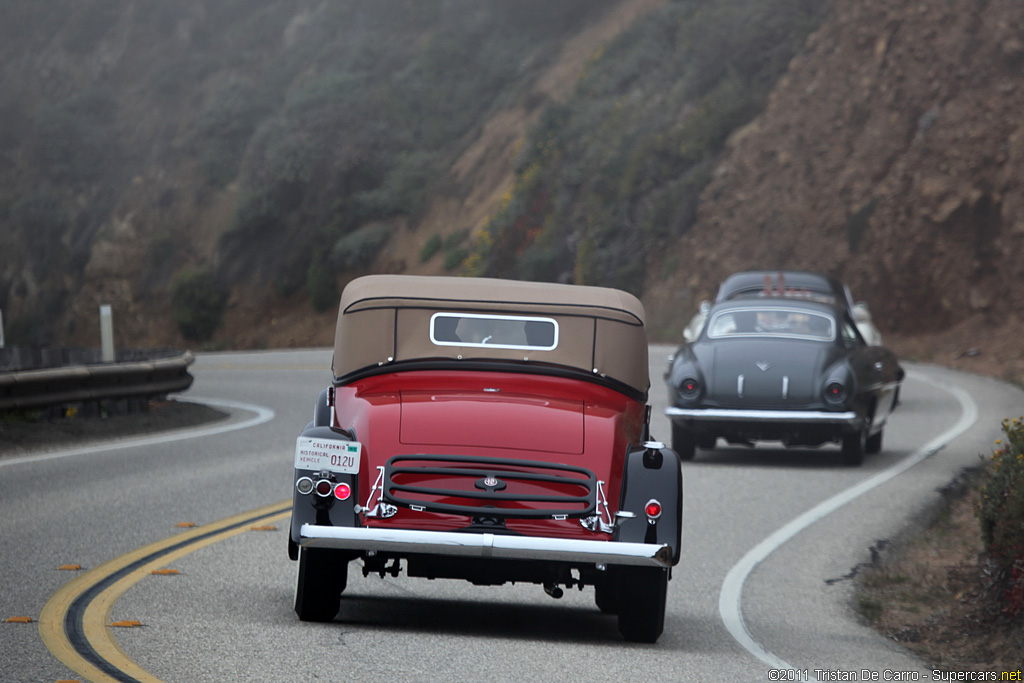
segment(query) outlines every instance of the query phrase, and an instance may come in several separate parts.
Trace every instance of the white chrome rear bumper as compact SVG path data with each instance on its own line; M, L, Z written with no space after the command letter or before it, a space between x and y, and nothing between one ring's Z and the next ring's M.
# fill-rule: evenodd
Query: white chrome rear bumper
M667 545L507 535L356 527L332 527L304 524L300 528L299 544L303 546L367 551L368 550L398 553L557 561L603 564L671 567L673 557L672 549Z

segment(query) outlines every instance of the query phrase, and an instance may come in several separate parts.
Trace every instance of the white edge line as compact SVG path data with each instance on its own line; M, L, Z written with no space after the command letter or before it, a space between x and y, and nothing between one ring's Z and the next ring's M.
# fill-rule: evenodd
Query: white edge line
M0 459L0 467L36 462L92 453L110 451L209 436L247 428L268 422L276 416L272 409L257 405L222 399L177 396L173 400L256 413L253 417L240 422L231 422L208 427L176 429L172 431L147 437L110 441L85 447L38 454Z
M743 619L741 602L743 586L747 577L763 560L797 534L858 497L904 472L940 450L974 424L979 416L977 406L969 394L956 387L941 385L916 372L908 372L908 376L952 394L960 404L962 414L956 424L895 465L872 476L813 507L773 533L748 552L728 573L723 582L719 599L719 613L728 631L741 646L763 662L774 668L793 669L791 665L767 650L753 638Z

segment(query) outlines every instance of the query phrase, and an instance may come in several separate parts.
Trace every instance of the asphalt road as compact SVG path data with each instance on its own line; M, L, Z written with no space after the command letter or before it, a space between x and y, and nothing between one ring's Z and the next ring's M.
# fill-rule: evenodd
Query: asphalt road
M620 639L614 618L599 614L590 589L553 600L536 585L478 588L462 582L363 577L353 562L342 611L332 624L299 623L291 610L294 567L285 554L287 519L277 513L290 497L293 440L311 416L313 399L329 381L330 351L201 354L193 368L196 381L187 398L227 401L230 421L141 443L137 437L102 447L0 460L0 681L113 680L211 681L375 680L402 681L640 680L769 681L772 667L792 670L784 680L829 680L814 670L917 672L926 681L931 669L860 623L852 606L852 576L873 550L941 499L941 488L990 450L1003 418L1024 414L1024 392L992 380L925 366L911 366L899 406L886 431L883 451L855 470L839 465L836 447L796 451L720 448L684 465L684 554L670 584L665 633L656 645L627 644ZM103 675L82 667L53 634L62 631L55 619L104 574L113 576L82 617L86 637L108 646L116 671ZM653 435L668 440L661 376L670 347L651 347ZM230 532L219 533L218 522L257 509ZM33 619L30 623L3 623L19 615ZM110 627L112 622L139 623L131 628ZM182 546L173 552L158 549L173 542ZM153 575L154 567L177 573Z

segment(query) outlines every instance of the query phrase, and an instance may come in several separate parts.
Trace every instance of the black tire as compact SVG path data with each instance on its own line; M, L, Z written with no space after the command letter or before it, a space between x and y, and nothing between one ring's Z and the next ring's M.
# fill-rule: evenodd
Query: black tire
M613 615L618 614L619 608L619 597L617 584L610 576L595 583L595 602L600 611L605 614Z
M655 567L623 567L617 572L619 577L618 585L619 597L618 629L625 640L632 642L655 643L663 632L667 596L668 570Z
M300 548L294 598L294 609L300 621L319 622L329 622L336 616L340 607L341 594L347 586L347 561L339 558L337 553L329 549Z
M865 453L870 454L874 454L880 452L882 448L883 436L883 430L879 430L877 433L867 438L865 444Z
M714 450L717 444L717 437L710 435L704 434L697 438L697 446L702 450Z
M696 440L694 434L689 430L684 427L673 422L672 425L672 447L681 460L693 460L696 450Z
M841 450L841 457L843 464L852 467L856 467L862 464L866 450L867 440L867 431L865 427L856 432L843 435Z

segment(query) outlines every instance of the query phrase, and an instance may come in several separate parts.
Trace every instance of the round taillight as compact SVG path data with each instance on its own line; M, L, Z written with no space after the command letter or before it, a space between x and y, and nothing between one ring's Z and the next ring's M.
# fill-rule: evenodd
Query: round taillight
M684 396L693 397L699 393L700 389L700 383L694 378L684 378L680 384L680 391Z
M333 487L333 483L326 479L322 479L316 482L315 487L316 494L322 497L326 497L331 495Z
M828 383L825 389L825 398L832 401L839 401L845 398L846 391L844 385L840 382L835 381Z
M652 499L645 506L645 512L648 518L652 520L659 518L662 513L662 504L656 500Z
M352 490L350 485L346 483L340 483L334 486L334 497L342 501L347 500L351 496Z
M296 482L296 488L299 493L305 495L312 492L314 485L313 480L309 477L301 477Z

